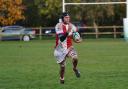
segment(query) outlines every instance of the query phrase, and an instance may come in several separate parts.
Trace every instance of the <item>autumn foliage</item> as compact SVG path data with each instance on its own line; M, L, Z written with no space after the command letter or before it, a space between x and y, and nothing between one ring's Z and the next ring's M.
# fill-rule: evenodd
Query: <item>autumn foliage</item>
M0 24L3 25L10 25L15 24L16 21L23 19L25 19L25 17L23 15L23 11L22 0L0 0Z

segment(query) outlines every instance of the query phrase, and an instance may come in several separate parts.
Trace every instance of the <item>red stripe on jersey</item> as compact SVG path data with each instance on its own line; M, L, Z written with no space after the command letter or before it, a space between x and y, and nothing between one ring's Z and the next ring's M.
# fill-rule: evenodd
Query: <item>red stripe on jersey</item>
M67 43L66 44L68 49L71 45L72 47L72 37L70 36L68 36L66 40ZM62 29L60 30L63 30L63 34L66 35L67 30L66 32L66 26L64 24L60 26L63 26L61 27ZM57 33L56 36L56 47L59 43L59 38Z
M67 39L67 48L71 47L72 45L72 41L71 36L68 36Z
M58 44L59 38L57 34L56 35L56 45L55 48Z
M71 36L68 36L67 39L67 47L68 49L71 45L72 47L72 41ZM66 33L66 27L67 26L63 25L63 31L65 35Z

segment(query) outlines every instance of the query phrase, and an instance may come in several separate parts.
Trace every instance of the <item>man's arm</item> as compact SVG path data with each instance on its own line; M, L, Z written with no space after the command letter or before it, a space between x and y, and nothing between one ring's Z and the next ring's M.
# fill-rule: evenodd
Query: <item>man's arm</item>
M68 32L65 34L60 33L62 34L58 34L58 38L59 37L61 42L63 42L66 38L68 36Z
M55 26L56 34L58 34L58 36L61 42L63 42L69 34L69 32L66 32L66 34L63 33L63 30L61 30L62 28L61 29L62 25L63 24L59 23Z

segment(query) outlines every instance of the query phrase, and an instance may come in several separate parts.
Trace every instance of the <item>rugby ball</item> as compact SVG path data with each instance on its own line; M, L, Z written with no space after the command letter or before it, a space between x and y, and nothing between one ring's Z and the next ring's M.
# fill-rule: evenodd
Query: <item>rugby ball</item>
M81 39L79 38L81 38L79 33L77 32L73 32L73 39L76 41Z

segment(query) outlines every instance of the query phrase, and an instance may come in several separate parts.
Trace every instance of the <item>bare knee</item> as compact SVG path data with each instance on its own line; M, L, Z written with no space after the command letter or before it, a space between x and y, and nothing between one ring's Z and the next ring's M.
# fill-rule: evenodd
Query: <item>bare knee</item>
M60 68L65 68L65 62L64 61L60 63Z
M75 57L71 60L76 61L78 61L78 59L79 58Z

